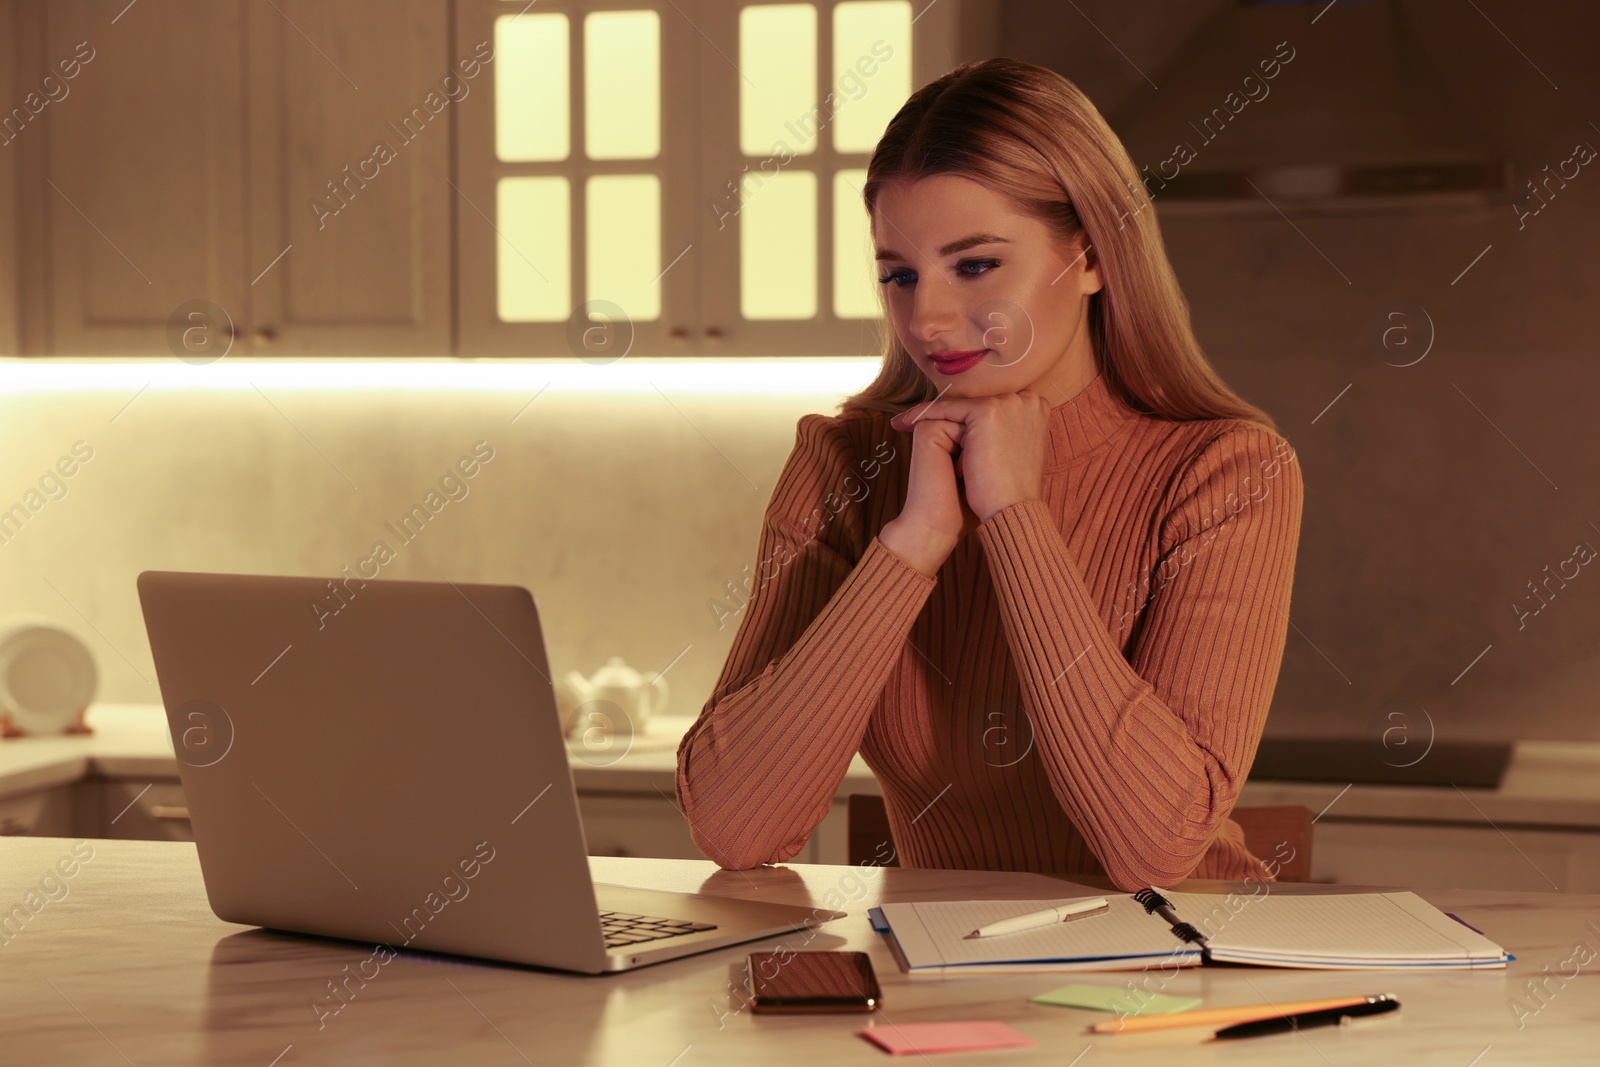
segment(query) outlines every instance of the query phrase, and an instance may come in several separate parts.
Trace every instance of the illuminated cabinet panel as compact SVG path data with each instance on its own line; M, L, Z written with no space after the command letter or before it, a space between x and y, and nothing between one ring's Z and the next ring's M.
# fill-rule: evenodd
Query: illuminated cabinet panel
M584 18L584 103L586 155L591 159L653 159L659 155L661 139L661 47L660 16L656 11L623 11L594 12Z
M587 251L586 295L590 301L603 301L619 310L634 323L658 319L661 313L660 287L655 282L662 270L659 256L661 229L660 180L654 175L607 175L588 179L586 233Z
M833 122L833 145L837 152L871 153L896 111L911 93L912 6L904 0L850 0L834 7L833 77L841 102Z
M833 204L834 285L833 290L834 315L842 319L865 319L878 317L881 313L880 302L875 290L878 285L873 256L875 251L871 239L869 221L861 195L866 176L866 170L840 170L835 174Z
M569 101L569 19L565 14L520 13L498 17L494 22L495 90L498 106L495 125L497 156L502 161L546 161L567 159L570 151Z
M791 150L799 155L815 151L814 141L793 136L795 120L807 121L817 101L817 7L813 3L746 6L739 13L739 135L741 151L748 156L765 156L776 143L793 142Z
M743 318L751 320L802 320L812 318L817 312L817 185L815 173L801 171L776 175L766 180L746 177L742 194L744 206L740 218L740 305Z
M497 300L499 317L506 322L559 322L567 319L571 303L570 236L570 193L566 178L552 177L509 177L498 182L495 208L497 221Z

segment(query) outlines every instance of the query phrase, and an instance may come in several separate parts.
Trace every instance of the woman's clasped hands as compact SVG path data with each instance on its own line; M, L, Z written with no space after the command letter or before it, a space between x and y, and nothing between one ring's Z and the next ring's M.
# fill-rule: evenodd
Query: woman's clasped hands
M983 397L937 399L894 416L890 424L897 430L913 432L913 442L907 496L899 519L939 538L947 538L952 547L961 537L1005 507L1028 499L1041 499L1051 406L1044 396L1026 389L1019 392Z

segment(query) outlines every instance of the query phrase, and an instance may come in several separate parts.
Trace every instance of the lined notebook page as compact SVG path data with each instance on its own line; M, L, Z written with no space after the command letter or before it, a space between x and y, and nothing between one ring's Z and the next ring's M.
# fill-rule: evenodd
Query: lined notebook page
M1213 955L1228 953L1335 960L1455 960L1504 958L1502 948L1409 892L1302 896L1272 894L1235 896L1236 910L1229 911L1220 895L1164 891L1178 917L1206 934Z
M1110 957L1156 956L1164 958L1175 952L1194 952L1173 935L1159 916L1150 916L1131 896L1106 894L1110 907L1103 913L1014 933L969 940L965 937L975 929L998 920L1089 898L1080 897L1025 901L968 901L883 904L882 909L910 968L968 964L1077 960Z

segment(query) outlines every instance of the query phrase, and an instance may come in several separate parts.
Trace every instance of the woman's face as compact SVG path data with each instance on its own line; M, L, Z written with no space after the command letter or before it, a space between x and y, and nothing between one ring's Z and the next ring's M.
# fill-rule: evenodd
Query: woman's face
M1057 405L1076 395L1097 373L1087 322L1088 297L1102 286L1081 235L1073 247L1060 248L1043 221L1018 213L1008 200L979 183L956 175L938 175L909 182L892 182L878 194L872 225L879 281L885 285L892 326L902 346L940 394L947 397L991 396L1031 389Z

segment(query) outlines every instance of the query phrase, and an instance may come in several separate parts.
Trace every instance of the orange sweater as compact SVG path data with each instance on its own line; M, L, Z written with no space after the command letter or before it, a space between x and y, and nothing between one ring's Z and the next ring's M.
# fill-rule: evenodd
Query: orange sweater
M805 416L765 513L753 592L714 692L678 749L677 796L698 847L724 868L746 868L793 858L823 818L857 750L880 781L900 862L905 866L1105 874L1119 887L1170 886L1186 877L1271 879L1229 816L1252 762L1270 705L1286 638L1303 497L1300 469L1282 436L1238 420L1167 421L1139 414L1116 401L1103 376L1051 412L1042 498L1005 507L967 536L933 578L914 570L876 537L903 506L912 435L891 429L884 415Z

